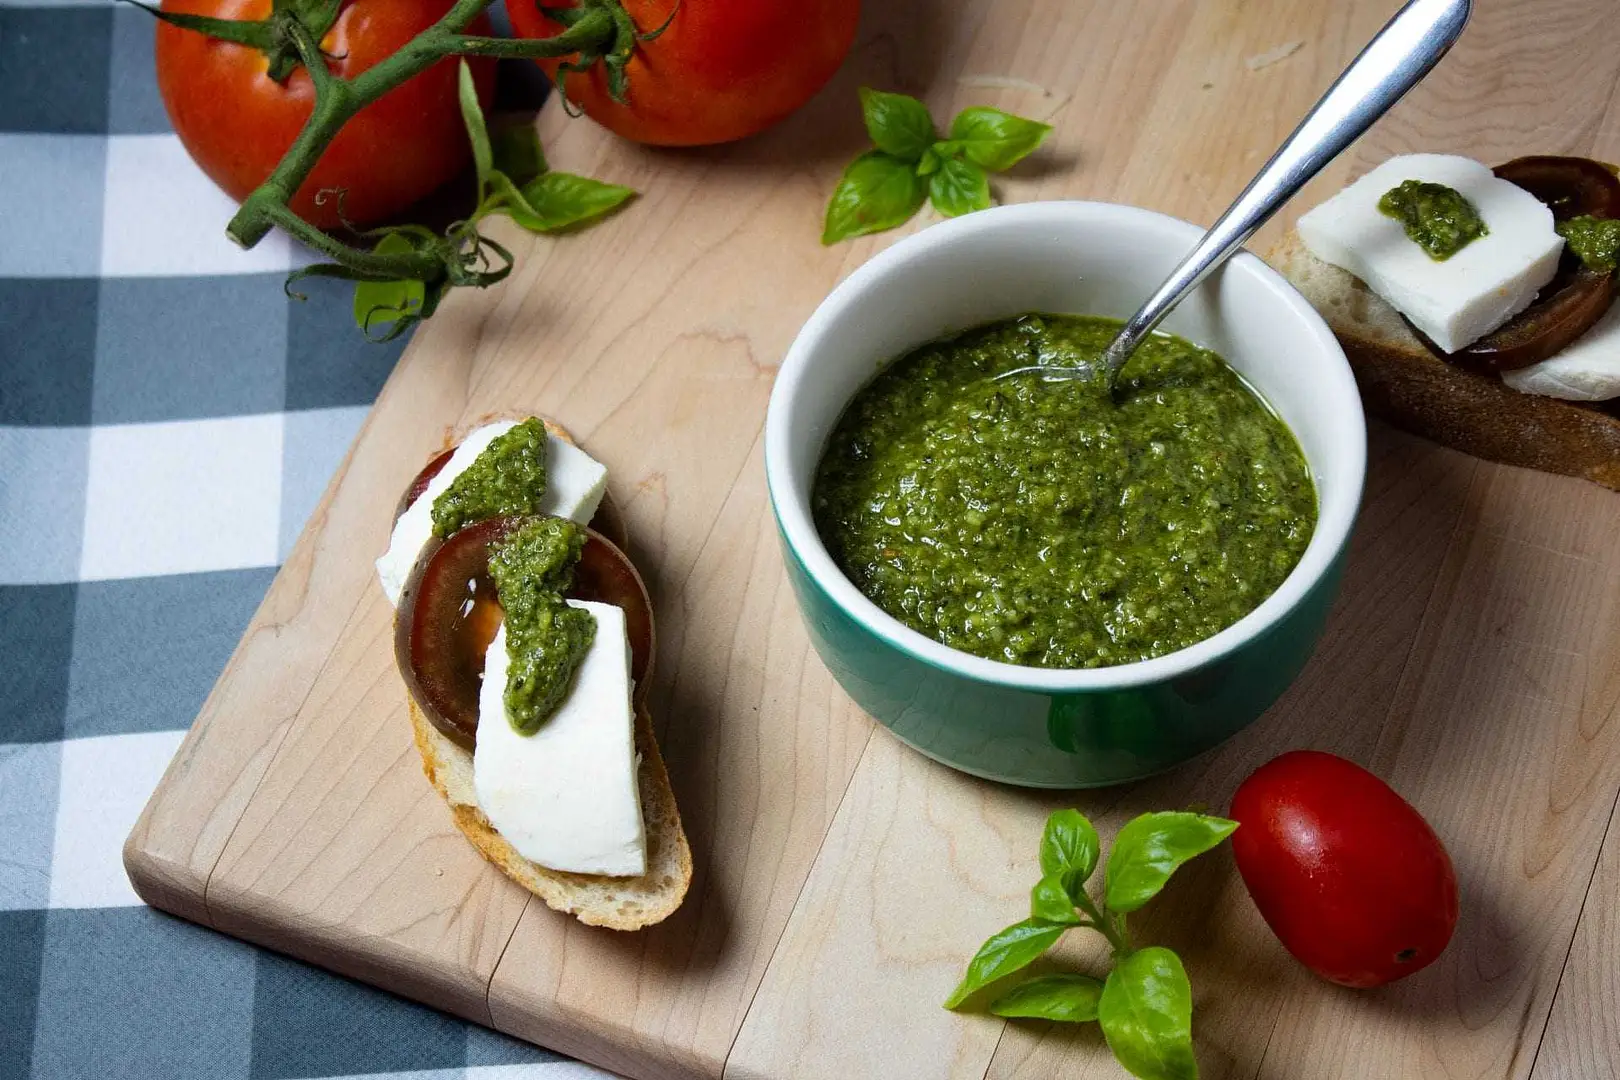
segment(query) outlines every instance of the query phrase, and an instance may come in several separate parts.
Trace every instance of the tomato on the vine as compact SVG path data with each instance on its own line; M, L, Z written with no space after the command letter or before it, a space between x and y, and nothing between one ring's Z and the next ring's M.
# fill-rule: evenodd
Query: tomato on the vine
M612 97L609 74L601 63L563 76L565 96L593 119L627 139L657 145L704 145L739 139L765 129L804 104L831 79L853 42L859 15L859 0L623 0L623 8L643 35L625 68L627 98L622 104ZM535 0L513 0L507 9L516 35L528 38L553 37L566 28L542 14ZM555 82L566 58L538 61ZM575 7L580 0L563 0L556 7Z
M299 66L283 84L270 79L264 52L159 21L156 30L156 64L159 89L179 139L204 172L234 199L242 200L268 177L312 112L315 92L308 72ZM324 229L347 222L363 228L398 213L454 177L469 162L471 151L458 104L456 59L447 58L360 111L337 135L289 205L299 216ZM374 66L445 15L454 0L348 0L321 44L334 74L347 78ZM271 0L163 0L162 10L232 20L263 20L271 14ZM482 104L493 96L494 61L474 59L471 63ZM468 33L489 34L489 22L482 15L468 27ZM317 204L317 192L342 191L341 199L332 194Z
M1458 890L1452 863L1441 841L1420 814L1383 781L1360 766L1332 754L1301 750L1283 754L1254 772L1235 792L1229 815L1242 824L1232 838L1237 869L1266 922L1295 957L1320 976L1348 987L1374 987L1409 975L1434 961L1450 941L1458 916Z

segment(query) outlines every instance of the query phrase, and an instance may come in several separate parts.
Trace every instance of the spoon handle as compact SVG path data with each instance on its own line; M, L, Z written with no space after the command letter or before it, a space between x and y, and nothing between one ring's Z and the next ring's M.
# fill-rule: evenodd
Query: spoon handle
M1229 208L1125 326L1101 357L1110 386L1127 358L1188 291L1198 286L1308 181L1339 154L1429 72L1458 39L1472 10L1472 0L1410 0L1350 64Z

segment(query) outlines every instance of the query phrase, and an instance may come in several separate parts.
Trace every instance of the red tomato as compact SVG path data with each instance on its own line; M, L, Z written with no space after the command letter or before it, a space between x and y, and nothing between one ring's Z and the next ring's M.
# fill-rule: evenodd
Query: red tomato
M623 6L642 32L652 32L669 20L668 28L654 40L639 43L625 71L628 77L627 105L612 101L602 63L566 77L566 95L595 120L626 139L657 145L702 145L736 140L763 130L801 106L831 78L854 41L860 0L624 0ZM564 28L541 15L534 0L514 0L507 9L517 36L550 38ZM538 61L554 80L561 60ZM556 6L575 6L576 0L565 0Z
M1235 792L1229 815L1243 825L1232 836L1237 867L1258 909L1286 948L1307 967L1330 981L1352 987L1373 987L1407 976L1436 960L1451 938L1458 915L1458 891L1452 863L1441 842L1419 813L1378 777L1348 760L1322 752L1301 750L1283 754L1254 772Z
M267 58L263 52L158 22L156 36L156 63L159 89L180 141L207 175L239 202L268 177L312 112L314 93L309 74L300 66L283 86L267 77ZM442 61L361 111L340 131L290 204L299 215L321 228L334 228L345 218L359 227L373 224L403 210L455 176L470 160L470 147L459 110L456 59ZM336 74L349 77L372 67L443 16L454 0L346 0L337 21L322 42ZM163 0L163 10L240 20L261 20L270 14L271 0ZM472 71L486 106L493 93L494 63L474 59ZM335 197L315 205L317 191L343 189L342 215ZM489 34L489 23L480 16L468 32Z

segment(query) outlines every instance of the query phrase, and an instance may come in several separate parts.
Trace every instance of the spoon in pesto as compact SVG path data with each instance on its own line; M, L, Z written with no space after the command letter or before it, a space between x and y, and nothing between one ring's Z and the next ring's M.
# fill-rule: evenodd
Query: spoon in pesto
M1121 368L1134 351L1181 300L1238 250L1285 202L1426 76L1458 39L1472 10L1472 0L1410 0L1356 57L1227 210L1135 314L1096 360L1072 366L1037 364L1002 373L997 378L1034 373L1053 381L1090 379L1100 370L1112 391Z

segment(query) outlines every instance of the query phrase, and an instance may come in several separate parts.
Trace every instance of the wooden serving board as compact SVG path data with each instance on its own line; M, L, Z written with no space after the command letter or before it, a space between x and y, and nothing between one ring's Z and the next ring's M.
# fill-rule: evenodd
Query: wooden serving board
M1229 743L1164 777L1110 791L1040 795L967 778L910 753L850 703L810 650L780 565L760 462L762 421L775 367L802 321L839 279L899 234L821 248L821 208L843 164L864 147L855 90L864 84L922 94L939 117L971 103L996 104L1057 125L1047 149L996 183L1004 200L1083 197L1135 203L1210 221L1346 62L1397 8L1397 0L874 0L845 70L808 108L764 137L715 151L635 148L551 110L540 123L554 166L633 185L645 194L611 222L572 238L535 240L504 231L520 265L505 287L452 299L413 342L128 842L128 863L140 894L156 906L639 1078L1119 1077L1094 1025L1063 1027L948 1014L938 1006L983 936L1023 916L1041 822L1053 807L1077 805L1110 832L1144 808L1223 806L1248 771L1288 747L1320 747L1363 761L1415 802L1449 844L1462 880L1462 920L1448 953L1420 976L1378 992L1347 992L1312 978L1283 953L1248 901L1225 849L1192 865L1133 923L1138 937L1180 949L1195 987L1197 1046L1206 1077L1615 1077L1620 1049L1620 727L1620 495L1584 483L1489 465L1375 426L1366 500L1341 601L1311 666L1278 707ZM557 416L609 467L659 619L655 714L697 863L686 905L664 925L632 936L594 930L548 910L479 860L421 774L390 649L390 613L371 572L399 492L451 425L510 408ZM1298 202L1303 208L1391 152L1456 150L1490 162L1533 151L1620 158L1620 5L1614 0L1479 0L1473 27L1432 78Z

